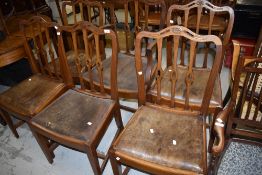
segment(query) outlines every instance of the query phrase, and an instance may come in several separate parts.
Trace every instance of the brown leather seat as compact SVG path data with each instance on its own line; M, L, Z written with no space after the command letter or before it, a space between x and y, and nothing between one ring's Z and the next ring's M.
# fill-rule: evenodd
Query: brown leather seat
M115 154L127 155L153 163L173 168L194 171L192 172L203 173L203 155L202 148L204 143L203 134L203 119L195 112L171 112L170 109L164 109L163 107L151 106L144 106L139 109L128 123L126 127L115 143L113 149L116 151Z
M213 31L219 31L223 32L226 29L227 25L226 19L222 16L218 16L218 15L214 17L213 22L211 27ZM207 31L209 28L209 20L210 16L208 15L202 15L200 21L199 28ZM190 15L188 19L188 28L193 29L195 29L197 25L197 15Z
M25 80L13 87L4 92L0 96L0 104L1 108L16 114L22 115L25 117L32 117L40 111L54 99L59 95L66 89L66 85L61 81L51 78L41 74L36 74Z
M193 81L193 82L190 88L189 101L190 106L194 107L197 106L198 108L201 106L203 97L205 90L206 84L208 81L209 76L210 72L205 69L199 68L195 68L193 69L194 73L194 77L202 77L197 79L202 81ZM179 75L177 81L176 88L175 101L182 106L185 100L185 92L186 88L185 81L182 81L186 78L187 71L186 67L179 65L177 67L177 71ZM221 78L217 77L214 88L210 103L210 109L214 109L217 107L222 105L222 99L221 84L220 79ZM171 97L171 90L170 92L171 86L169 68L165 70L162 81L161 82L161 95L164 100L169 101L170 101ZM154 97L155 99L157 95L157 88L156 83L154 83L148 93L154 101ZM169 103L168 101L167 104Z
M77 70L77 67L75 61L75 57L74 52L75 51L71 50L67 52L66 51L66 56L68 65L70 70L71 75L75 82L79 82L79 74ZM78 51L79 55L79 60L82 67L85 67L86 64L85 59L85 55L84 50L80 50ZM60 72L59 60L57 58L56 61L57 67L56 67L58 72ZM94 54L92 59L93 61L93 65L95 65L95 55ZM52 72L55 72L54 67L50 67L52 68ZM103 56L105 56L104 54ZM103 58L104 60L104 57Z
M108 99L100 98L92 96L72 90L68 90L64 94L54 101L51 105L36 116L31 120L32 124L49 132L54 132L61 135L71 137L75 139L78 139L84 142L87 142L94 139L95 135L102 127L102 126L108 118L108 112L112 110L115 104L114 100Z
M120 97L125 96L125 97L129 96L131 98L137 98L137 93L138 89L137 84L137 77L135 67L135 59L133 55L129 55L124 53L119 53L118 56L118 68L117 73L118 89L119 95ZM104 78L103 76L104 85L107 90L110 89L110 77L111 65L110 67L111 61L111 57L109 58L104 60L102 64L103 64L103 70ZM98 73L96 67L94 67L92 73L93 73L94 81L98 86L99 84L99 78ZM147 58L143 57L143 71L145 72L146 68ZM87 81L89 81L89 77L88 72L84 72L83 78Z
M67 52L66 51L67 62L71 73L73 78L75 79L78 78L78 74L76 65L75 60L74 52L71 50ZM84 57L85 57L84 50L79 50L79 57L81 66L85 66L85 62ZM56 59L56 63L57 67L55 68L59 69L56 71L60 72L60 66L57 65L59 65L59 61L60 60ZM52 68L52 72L54 72L55 71L53 67Z

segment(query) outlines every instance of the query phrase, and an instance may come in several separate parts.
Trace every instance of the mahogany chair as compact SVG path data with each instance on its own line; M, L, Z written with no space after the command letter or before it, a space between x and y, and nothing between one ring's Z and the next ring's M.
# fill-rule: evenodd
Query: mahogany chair
M136 34L140 31L144 31L144 30L148 31L149 30L149 26L158 27L159 30L163 29L165 27L166 23L166 10L167 12L165 1L163 0L135 0L135 30Z
M126 36L126 40L127 48L125 53L119 51L117 56L118 60L117 74L118 76L118 89L119 97L125 99L138 99L138 93L137 80L135 66L135 55L131 54L129 48L128 41L128 37L130 30L128 23L128 17L127 19L128 11L128 5L134 0L123 0L122 4L124 5L125 11L125 22ZM146 85L148 88L151 81L151 75L154 70L154 62L152 56L152 52L149 46L146 52L146 56L142 56L143 64L143 70L145 73ZM111 90L110 81L110 75L112 58L110 55L109 57L102 61L103 66L103 80L105 85L105 89L108 94ZM84 80L89 83L90 81L89 74L91 74L87 71L82 75ZM133 112L137 110L124 105L120 105L122 109ZM98 77L98 72L96 68L92 69L93 77ZM95 85L99 85L99 79L93 79ZM121 3L120 1L117 2ZM117 43L120 44L122 43ZM97 63L95 66L96 67Z
M116 36L113 30L109 29L102 29L95 26L88 22L82 22L71 26L59 26L57 32L59 36L59 47L64 58L66 61L66 54L63 39L63 33L67 32L71 33L74 47L73 51L78 73L80 78L81 85L80 89L71 89L67 91L31 120L29 125L36 139L49 162L52 163L55 156L54 154L54 150L58 145L62 145L78 151L86 153L89 159L94 174L98 175L102 174L108 160L108 156L98 152L96 150L100 142L113 118L114 118L118 128L116 134L117 136L123 127L118 100L117 81L117 66L118 62L117 57L117 47ZM91 72L93 68L91 63L92 57L89 51L89 44L92 44L88 38L89 32L94 36L96 48L99 48L99 37L106 34L112 40L112 56L110 76L111 95L105 94L105 86L103 78L103 66L99 51L96 52L96 58L98 77L100 83L99 86L94 86L93 80L95 77ZM82 32L86 57L85 56L86 67L81 66L79 56L78 46L79 48L77 33ZM90 72L89 76L91 81L88 85L84 84L82 74L85 68ZM104 160L100 168L99 162L99 158L104 159ZM69 67L67 64L67 71L69 72Z
M234 12L232 8L228 6L219 7L212 4L206 0L196 0L185 5L173 5L169 8L167 16L167 26L174 25L181 25L190 29L197 33L210 34L218 35L221 39L223 44L223 56L226 47L228 45L231 34L234 21ZM211 45L205 45L205 58L203 62L203 67L207 67L207 60L208 54L211 48ZM185 42L182 47L181 56L181 64L184 64L184 53L186 46ZM168 55L167 65L171 64L170 61L170 55Z
M7 90L0 94L0 114L8 125L12 131L16 138L20 137L15 129L20 126L25 122L27 122L33 117L41 111L49 104L55 99L65 92L69 87L66 75L65 75L63 66L63 61L61 57L56 58L55 50L51 43L51 39L57 37L51 31L54 27L55 24L51 23L47 23L44 19L38 16L36 16L31 18L27 21L22 21L22 31L24 31L24 35L23 39L25 48L28 56L29 61L34 68L34 70L38 70L38 73L36 73L32 76ZM57 70L58 66L62 66L58 69L62 70L60 74L51 72L51 69ZM26 33L24 29L30 29L30 33L32 38L28 38ZM20 120L18 123L13 123L11 115ZM55 64L55 59L58 59L59 64ZM54 46L58 43L53 43ZM43 44L47 42L46 46Z
M131 18L131 11L135 11L134 8L134 0L115 0L113 3L114 11L119 9L120 8L124 10L124 19L123 26L117 27L118 23L119 24L117 19L114 14L113 18L112 16L112 24L118 35L118 42L122 44L120 45L119 43L119 50L125 50L126 54L130 54L130 49L134 47L134 35L135 34L131 33L130 25L132 22L132 18L130 22L129 19L129 13ZM110 1L106 1L106 3L110 3ZM125 44L122 43L125 42ZM123 36L124 33L124 38Z
M222 45L221 41L218 37L211 35L202 36L194 33L185 27L179 26L170 26L158 32L149 32L143 31L138 34L136 40L136 67L138 79L139 95L139 103L140 107L123 130L110 149L110 159L114 175L122 174L121 168L121 164L133 168L152 174L207 174L209 168L208 164L206 142L207 144L206 131L206 118L214 87L216 78L219 74L219 66L221 63ZM193 109L188 101L195 82L194 78L201 69L193 66L194 53L198 42L210 42L214 44L216 50L216 54L213 65L208 76L202 96L200 109ZM153 104L148 102L146 98L146 93L142 60L140 51L141 41L144 37L157 40L158 58L156 73L154 75L157 85L157 101ZM174 41L174 64L167 68L168 75L171 86L169 88L172 94L170 102L168 106L161 104L162 97L161 92L163 90L162 84L165 74L161 66L162 58L162 52L164 41L167 37L171 37ZM177 65L177 59L178 43L181 38L186 38L190 40L190 62L189 66ZM218 145L212 146L212 154L214 158L223 150L224 137L223 128L219 126L222 122L219 114L217 117L218 122L214 126L218 140ZM179 84L176 82L183 79L184 92L187 98L183 102L185 103L183 108L180 107L180 101L175 98L176 91Z
M232 112L229 116L229 121L227 127L227 133L226 131L228 137L235 137L244 138L248 140L252 138L257 141L262 140L261 131L261 108L260 110L261 100L260 98L261 94L261 70L262 50L262 27L261 27L259 36L256 44L254 48L253 56L242 55L241 50L242 47L247 46L243 44L233 40L234 50L232 63L231 74L232 86L228 89L231 91L230 96L231 97L229 102L233 103Z
M261 25L259 35L255 45L251 45L248 43L246 43L240 42L236 40L232 40L233 46L232 64L231 67L231 83L228 89L225 97L223 101L223 105L225 106L228 102L231 97L231 91L232 87L231 87L234 80L235 73L239 57L246 56L248 56L260 58L262 57L262 27ZM252 55L247 55L247 53L241 51L244 50L245 50L246 47L252 48L253 47L254 49ZM240 77L240 82L243 84L245 76L242 73L241 79ZM249 61L249 59L246 60Z
M103 7L101 3L97 1L81 0L78 0L74 1L64 1L62 5L62 16L64 24L64 25L75 24L80 21L88 21L97 25L97 26L101 26L104 24L104 20L103 15L104 11ZM70 19L71 17L71 21Z
M167 25L169 26L173 24L179 24L194 30L197 34L204 30L209 34L214 34L218 35L221 39L223 44L223 50L221 59L223 60L224 51L229 41L230 36L232 29L234 17L234 13L232 8L226 6L224 7L218 7L213 5L205 0L197 0L185 5L173 5L169 8L167 18ZM207 68L208 64L212 64L213 60L208 57L211 57L212 59L214 50L212 48L212 44L207 43L197 45L198 51L200 48L204 48L204 52L195 51L194 60L194 66L197 67ZM222 96L221 83L220 76L218 76L216 81L217 85L213 91L211 104L209 107L210 112L214 113L217 106L222 106ZM189 42L185 39L181 40L181 44L180 57L179 64L184 65L188 64L186 53L190 51L186 48ZM195 91L200 92L204 91L205 84L203 81L207 75L203 71L203 74L195 77L195 81L200 83L195 87ZM167 65L172 64L172 49L170 46L173 40L168 40L167 45ZM216 14L220 14L223 13L228 13L228 19L221 18L223 25L221 24L217 25L215 21ZM192 96L191 100L196 102L195 103L196 108L201 106L201 102L197 100L200 93L196 93L195 97ZM191 25L190 20L194 16L198 18L195 18L196 25ZM222 61L221 63L220 68L222 67ZM199 56L197 55L203 55L203 57ZM197 14L194 13L197 12Z
M97 26L103 26L104 24L104 4L96 1L82 0L77 0L75 1L64 1L62 4L62 11L63 23L66 25L72 25L77 23L81 21L88 21L96 25ZM74 80L74 82L79 83L79 78L77 70L77 68L74 62L75 58L74 57L74 53L72 52L73 48L73 45L72 36L67 36L69 35L68 33L64 33L65 37L66 49L67 53L66 53L68 61L69 66ZM83 67L85 65L84 56L85 58L84 45L83 40L81 44L81 39L77 39L80 45L79 49L80 63ZM103 49L104 41L102 38L100 44ZM101 52L102 56L103 54L103 60L105 57L105 53ZM68 12L68 8L72 10L72 13ZM93 41L93 37L90 36L89 39ZM91 44L90 46L90 50L92 50L93 49ZM81 34L78 34L78 37L81 38ZM95 54L92 55L95 56ZM111 9L113 8L112 6ZM94 53L96 52L91 52Z
M262 100L262 59L255 57L244 57L239 58L234 78L232 90L232 94L231 98L229 102L230 105L228 110L232 111L228 115L229 118L226 130L226 134L227 138L233 138L237 137L242 139L259 142L261 146L262 136L262 110L261 106Z

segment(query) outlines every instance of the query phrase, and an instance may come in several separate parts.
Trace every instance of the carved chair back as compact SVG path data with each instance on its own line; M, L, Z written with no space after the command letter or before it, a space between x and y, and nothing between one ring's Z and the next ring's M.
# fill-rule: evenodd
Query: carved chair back
M38 72L54 78L69 82L69 79L66 70L65 66L65 61L60 55L60 48L58 47L57 36L55 31L58 25L57 23L51 22L46 22L43 18L38 16L34 16L28 20L21 21L20 26L21 30L24 35L24 45L32 67L35 67Z
M107 96L105 91L105 87L103 79L103 67L102 56L101 51L100 40L106 35L111 39L112 51L111 55L112 55L110 78L111 94L111 99L118 99L117 86L117 51L118 53L117 46L117 41L115 32L111 29L104 29L97 27L90 22L84 21L85 22L80 22L72 26L62 26L58 28L59 37L59 45L61 49L63 56L66 57L65 46L64 42L62 37L64 32L69 33L69 35L72 39L73 43L73 47L74 61L76 65L79 77L81 89L85 89L91 93L99 94L103 96ZM79 54L79 44L78 40L83 40L84 46L84 54ZM83 76L84 72L88 72L88 78L89 78L88 82L84 81ZM85 65L80 64L80 57L84 57ZM90 45L94 45L94 49L90 49ZM76 37L80 33L82 37ZM93 81L97 79L98 81ZM96 84L95 82L100 82ZM96 69L96 71L93 70Z
M146 37L155 40L157 44L157 50L158 54L157 59L157 67L154 75L152 75L155 80L156 88L156 98L149 100L159 104L163 104L167 105L171 107L182 107L186 110L195 109L193 102L189 100L195 93L200 93L202 92L194 92L194 85L200 83L194 81L195 76L199 76L199 72L203 71L203 68L194 68L193 65L194 56L196 51L196 45L199 43L213 43L215 47L216 53L214 61L212 66L209 70L209 74L207 76L207 81L202 93L201 106L200 109L198 108L203 114L207 112L215 83L215 80L218 74L219 66L221 63L222 44L220 39L216 36L212 35L207 35L205 36L196 34L184 27L180 26L170 26L158 32L149 32L143 31L138 34L136 40L136 48L135 52L136 56L136 65L138 80L139 100L139 104L141 105L145 104L146 100L144 76L142 70L141 53L140 49L141 44L141 40ZM164 70L163 69L161 63L164 58L162 53L165 41L168 38L172 38L174 50L173 55L173 64ZM186 66L178 65L178 50L180 41L185 38L190 41L189 64ZM185 100L180 100L175 98L178 89L183 89L182 93L185 97ZM171 94L171 96L165 101L163 90ZM184 87L178 87L179 84Z
M229 117L229 119L226 132L228 136L231 135L238 136L246 138L254 138L262 140L262 105L261 107L262 99L262 59L254 57L240 57L237 66L235 74L233 86L231 99L231 103L234 106L233 111ZM241 80L244 74L244 81Z
M216 6L212 4L206 0L196 0L185 5L172 5L169 9L167 15L167 26L174 25L181 25L188 28L192 30L198 34L201 33L210 35L211 34L217 35L221 38L223 45L223 54L226 46L228 45L231 34L232 29L234 20L234 12L232 8L227 6L221 7ZM209 45L205 45L205 58L203 62L203 67L207 67L207 60L209 49L212 47ZM182 45L181 58L181 64L184 64L184 54L186 46L186 42ZM169 57L167 61L170 61ZM167 63L170 64L172 63Z

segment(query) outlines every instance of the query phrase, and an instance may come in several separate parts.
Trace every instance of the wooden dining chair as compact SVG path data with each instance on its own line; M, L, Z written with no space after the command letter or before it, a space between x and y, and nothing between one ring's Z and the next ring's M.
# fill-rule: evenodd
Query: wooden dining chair
M78 0L74 1L64 1L62 4L62 16L64 23L64 25L75 24L80 21L88 21L97 25L97 26L101 26L104 24L104 20L103 16L104 14L104 10L101 3L97 1L81 0Z
M62 4L62 14L64 25L73 25L81 21L88 21L92 23L97 26L103 26L104 24L104 6L102 2L85 0L77 0L75 1L64 1ZM74 53L72 52L73 48L73 44L72 37L67 35L71 34L63 33L66 46L65 48L69 66L75 83L79 83L79 79L77 69L75 64L74 63L75 58L74 57ZM79 48L80 62L83 67L85 64L84 59L85 55L84 50L84 44L82 40L78 39L79 44ZM102 48L105 43L104 39L101 39L100 44ZM105 52L101 52L102 56L103 54L103 60L105 57ZM79 33L77 37L82 38L81 33ZM94 45L90 45L90 50L92 50ZM93 40L93 37L90 37L90 40ZM95 56L95 54L92 55ZM113 8L112 6L111 9ZM91 52L94 53L96 52Z
M173 5L169 8L167 18L167 25L169 26L174 24L178 24L189 28L198 33L215 34L221 38L223 46L223 50L221 58L219 58L223 60L224 55L224 51L229 41L230 36L232 29L234 18L234 13L232 8L226 6L224 7L218 7L213 5L209 2L205 0L196 0L185 5ZM197 44L197 50L194 57L194 67L198 67L207 68L213 61L214 50L212 48L212 44L208 43ZM212 96L211 104L209 107L209 111L213 114L217 106L223 106L222 97L221 83L220 76L218 76L216 81L217 85L214 90ZM202 103L196 99L199 99L200 92L203 92L205 86L205 82L204 77L209 76L204 71L202 75L196 76L194 81L199 82L198 86L195 86L197 92L195 96L191 98L191 101L194 101L196 107L200 107ZM184 65L188 65L187 54L190 49L186 49L189 44L187 39L181 40L180 58L179 64ZM167 44L167 65L172 64L172 54L173 50L171 47L172 40L168 39ZM227 13L228 17L227 19L223 17L219 16L219 18L223 24L217 24L216 20L216 14L222 14ZM196 21L194 25L191 25L190 21L193 17L197 17L192 21ZM204 48L204 52L198 51L202 48ZM221 63L220 68L222 68L222 61Z
M240 57L245 56L249 56L253 57L262 58L262 27L261 25L259 35L255 44L255 45L249 43L243 42L236 40L232 40L233 46L232 62L231 69L231 78L230 76L231 83L224 98L223 103L224 107L227 104L231 97L231 93L232 85L234 80L237 64ZM247 53L244 51L248 49L245 48L254 48L253 51L253 53ZM243 73L240 79L240 83L244 84L243 83L245 77ZM247 63L249 60L251 59L247 59Z
M147 173L154 174L207 174L209 169L207 155L206 118L215 84L215 80L219 73L219 66L221 63L222 45L221 41L218 37L211 35L202 36L194 33L185 27L179 26L170 26L158 32L149 32L143 31L138 34L136 40L136 67L138 79L139 95L139 103L140 107L123 130L110 149L110 159L114 175L122 174L121 168L121 164ZM201 108L194 110L189 103L190 96L195 82L194 77L198 75L196 73L202 69L194 68L193 63L194 53L198 42L213 42L216 52L214 63L207 79L201 101ZM142 67L141 53L139 48L141 45L141 40L145 37L157 40L158 58L157 70L154 76L157 83L157 101L153 104L148 102L146 98L146 90L144 86L144 74ZM162 97L161 92L163 90L162 83L165 71L161 68L161 62L163 58L162 51L164 45L164 41L168 37L172 37L174 41L175 52L174 53L174 64L167 68L170 84L169 89L172 94L169 105L165 106L161 104ZM181 38L186 38L190 40L190 64L186 66L177 65L177 57L178 43ZM212 152L213 158L223 150L224 135L222 131L224 129L217 124L213 127L217 131L218 145L213 145ZM177 92L178 83L179 79L183 79L183 85L186 99L181 102L174 97ZM182 102L184 102L184 108L179 107ZM182 70L187 74L181 74ZM218 114L217 119L221 122Z
M137 33L144 30L148 31L150 26L153 27L158 27L158 30L160 30L164 28L166 24L166 14L167 10L166 8L166 4L164 0L135 0L135 32Z
M55 99L65 92L69 88L70 84L68 81L62 65L63 61L61 57L57 57L59 53L56 53L54 48L57 43L52 42L52 39L56 37L56 33L52 33L52 29L54 29L55 25L54 23L47 23L43 18L36 16L31 18L27 21L22 21L21 25L24 32L24 46L26 50L28 56L29 61L34 69L39 71L32 76L7 90L0 94L0 109L1 115L12 131L16 138L20 137L15 129L20 126L25 122L27 122L33 117L41 111L49 104ZM60 65L59 69L62 70L60 74L51 72L51 69L57 70ZM18 123L13 123L12 116L20 120ZM27 34L24 29L30 29L30 37L27 37ZM55 59L57 59L59 64L55 64Z
M233 85L232 90L232 94L231 98L229 102L231 105L228 122L226 130L226 134L227 138L237 138L258 142L261 146L262 140L262 110L261 106L262 100L262 58L252 57L246 57L244 56L239 58L235 73ZM244 74L243 81L241 80Z
M137 80L135 66L135 55L131 54L128 43L128 33L131 31L128 24L129 22L127 17L128 13L128 6L134 0L123 0L123 2L117 1L124 5L125 13L125 24L126 40L127 48L126 52L121 52L119 51L117 56L118 62L117 73L118 77L117 82L118 80L118 89L119 97L125 99L133 99L138 100L138 93ZM152 55L152 51L149 47L146 52L146 56L142 56L144 67L143 71L145 72L146 86L149 86L151 79L151 75L154 70L154 63ZM103 68L103 78L105 86L105 90L108 94L112 90L110 84L110 76L109 72L111 71L111 66L112 58L110 55L104 60L102 60ZM132 112L134 112L137 110L135 108L131 108L122 104L121 106L122 109ZM90 72L86 71L83 76L84 80L89 83L90 81L89 76ZM99 74L96 68L98 64L96 64L92 70L94 77ZM93 79L95 85L99 85L99 78ZM119 41L118 44L122 44Z
M221 38L223 45L223 55L224 57L224 52L229 42L233 26L234 20L234 12L232 8L228 6L219 7L212 4L206 0L196 0L185 5L173 5L168 9L167 18L167 26L174 25L181 25L188 28L197 33L206 34L213 34L218 36ZM209 44L204 47L205 53L205 58L203 61L202 67L207 67L208 54L212 48ZM183 43L181 54L181 64L184 64L184 53L186 46L186 42ZM170 55L168 55L167 62L168 66L170 61Z
M67 91L31 120L29 125L36 139L49 162L52 163L54 158L54 150L59 144L75 150L86 153L89 159L92 168L95 175L101 175L105 167L108 160L108 155L97 152L97 148L107 130L113 118L115 119L117 127L116 136L121 131L123 127L118 100L117 79L117 72L116 72L118 63L117 54L117 46L116 35L114 31L110 29L102 29L97 27L90 23L85 21L71 26L59 26L57 30L57 34L59 38L59 47L64 58L64 60L67 60L62 36L64 32L71 33L74 48L73 52L81 84L80 88L71 89ZM111 93L108 95L105 91L105 86L103 76L103 72L104 72L99 50L96 51L97 75L99 77L94 77L92 64L92 56L90 55L89 44L92 44L88 38L88 34L90 33L94 36L95 44L98 49L99 47L100 36L107 35L112 40L112 59L111 64L110 79ZM78 40L77 33L82 32L85 49L85 60L86 66L84 67L80 64ZM90 84L84 84L82 74L84 69L89 72ZM93 82L95 78L99 79L99 85L95 86ZM102 165L99 164L99 158L104 159ZM69 69L69 66L65 66Z

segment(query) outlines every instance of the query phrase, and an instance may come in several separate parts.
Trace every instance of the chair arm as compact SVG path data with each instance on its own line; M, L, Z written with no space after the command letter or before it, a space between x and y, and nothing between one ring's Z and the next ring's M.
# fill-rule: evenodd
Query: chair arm
M225 126L228 118L230 114L233 110L234 106L234 103L233 102L229 102L229 104L221 111L218 114L215 118L214 125L213 129L214 129L216 137L218 141L217 145L213 145L212 149L212 153L216 155L220 154L223 151L225 142Z

